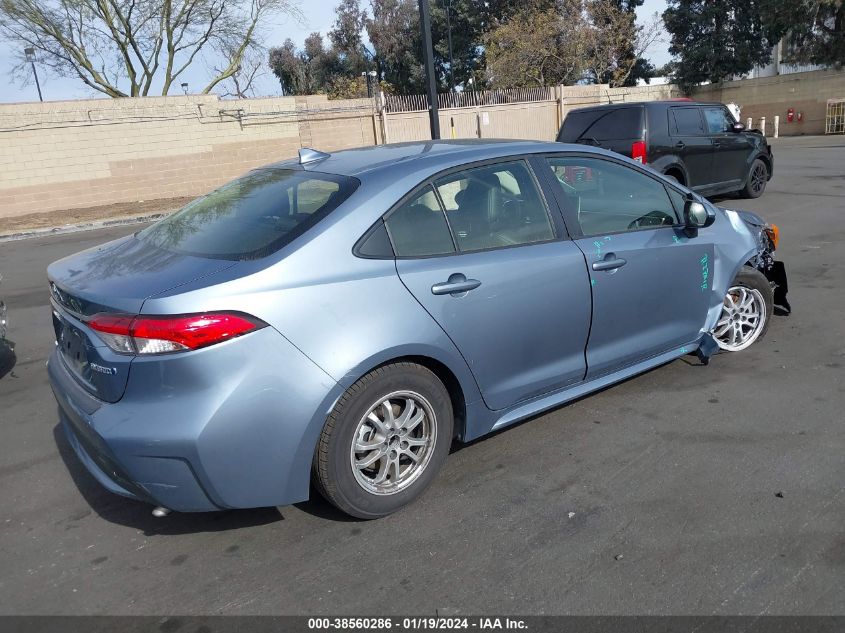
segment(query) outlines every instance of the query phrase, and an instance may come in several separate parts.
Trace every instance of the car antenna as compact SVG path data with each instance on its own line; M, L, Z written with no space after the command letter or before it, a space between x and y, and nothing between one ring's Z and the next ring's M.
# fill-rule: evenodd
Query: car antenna
M299 158L299 163L303 165L313 162L326 159L330 157L330 154L318 151L311 148L304 147L298 150Z

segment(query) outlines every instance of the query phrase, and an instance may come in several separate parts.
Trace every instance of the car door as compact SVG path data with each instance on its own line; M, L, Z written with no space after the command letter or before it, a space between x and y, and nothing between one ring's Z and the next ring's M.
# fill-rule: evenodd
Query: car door
M582 380L586 369L584 353L589 328L591 307L589 280L580 250L569 240L562 240L563 222L553 220L527 161L517 159L477 166L450 173L412 192L384 218L396 257L396 267L402 282L454 342L473 372L487 407L497 410Z
M721 183L721 187L729 190L731 187L738 188L742 183L747 171L747 158L752 149L751 143L746 136L732 131L731 126L736 122L725 106L703 106L702 110L713 149L713 181Z
M680 222L684 195L678 190L667 186L657 177L626 164L603 158L571 154L546 157L569 231L586 258L592 289L593 319L586 351L587 379L607 374L663 352L696 342L706 318L712 276L713 246L702 230L696 238L687 237Z
M681 160L687 171L687 186L696 189L705 188L715 180L711 177L712 161L712 142L707 134L699 106L677 106L668 109L668 121L671 140L671 149Z

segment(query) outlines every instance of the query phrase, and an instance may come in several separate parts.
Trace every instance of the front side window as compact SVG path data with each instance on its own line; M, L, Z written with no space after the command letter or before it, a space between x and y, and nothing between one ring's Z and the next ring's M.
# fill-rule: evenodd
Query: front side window
M454 253L455 247L443 211L432 188L428 186L419 193L395 209L387 218L385 222L397 257L421 257Z
M448 175L434 183L442 201L458 248L464 252L534 243L554 239L554 233L545 204L533 176L524 161L513 161L474 168Z
M670 109L670 127L674 135L703 135L705 132L699 109L698 107L676 107Z
M138 238L166 250L202 257L235 260L255 259L266 256L278 250L316 224L349 197L359 184L357 180L349 177L286 169L269 168L254 171L190 203L181 210L138 233Z
M593 236L678 224L678 218L664 185L655 179L629 167L605 160L573 156L569 157L555 157L547 159L569 208L575 212L578 223L584 236Z
M733 118L724 108L718 107L705 107L703 111L708 128L709 133L714 134L719 134L729 131L734 122Z

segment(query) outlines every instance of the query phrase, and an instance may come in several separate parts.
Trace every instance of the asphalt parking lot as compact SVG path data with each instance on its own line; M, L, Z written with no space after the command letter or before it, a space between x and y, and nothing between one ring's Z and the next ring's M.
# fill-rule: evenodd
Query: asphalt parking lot
M0 243L1 296L9 306L10 332L16 351L0 360L0 614L434 614L839 614L845 613L845 204L845 138L809 137L774 141L776 174L763 198L754 201L724 200L722 205L754 210L781 226L780 258L787 262L793 315L775 317L766 338L744 353L717 355L706 368L690 356L467 446L456 446L435 484L419 502L396 515L374 522L350 521L317 497L298 506L153 519L148 506L109 494L82 469L61 434L43 362L54 344L44 268L53 260L137 229L127 227Z

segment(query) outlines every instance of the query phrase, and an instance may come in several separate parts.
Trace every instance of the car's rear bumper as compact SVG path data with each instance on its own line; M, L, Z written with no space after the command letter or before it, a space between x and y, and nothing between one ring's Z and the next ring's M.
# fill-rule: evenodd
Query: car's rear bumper
M215 347L165 359L133 362L125 395L117 404L96 399L81 387L55 350L47 363L50 382L59 407L59 415L70 444L87 470L109 491L182 512L282 505L308 498L309 467L317 437L338 385L275 331L269 328Z

